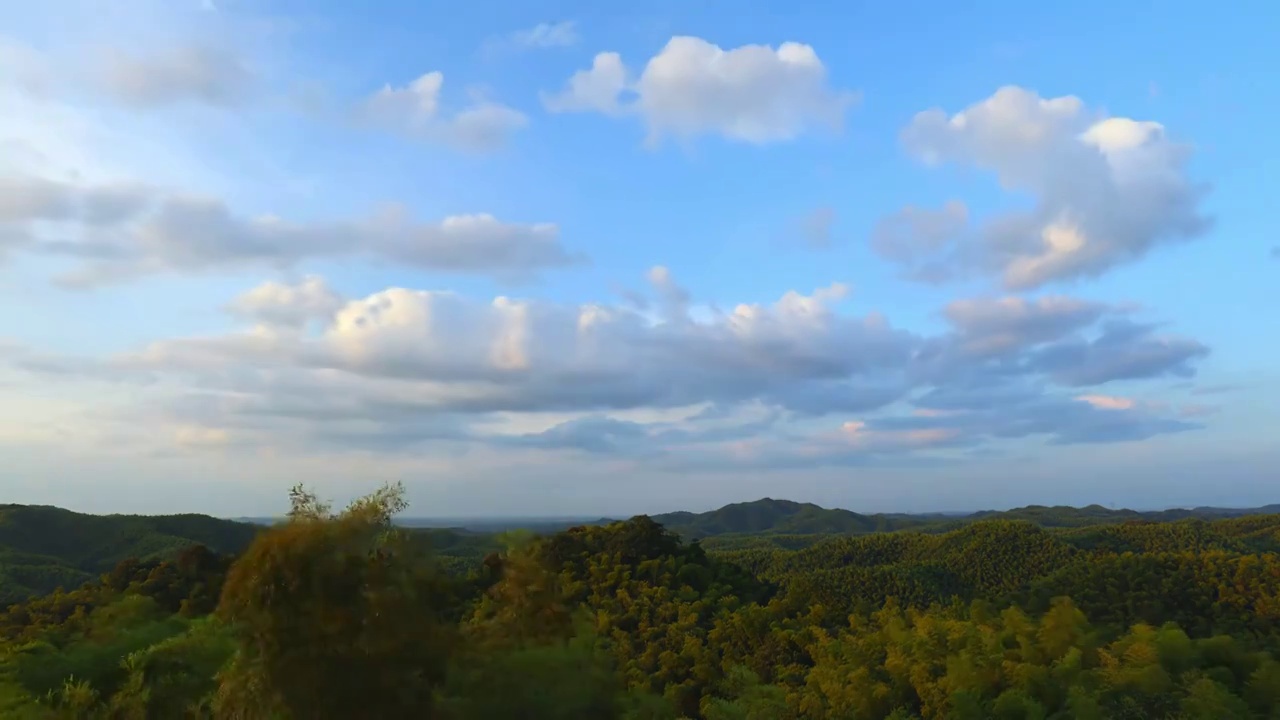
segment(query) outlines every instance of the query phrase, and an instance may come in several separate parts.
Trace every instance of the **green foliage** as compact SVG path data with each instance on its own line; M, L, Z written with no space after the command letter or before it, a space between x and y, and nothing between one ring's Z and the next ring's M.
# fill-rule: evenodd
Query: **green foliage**
M729 536L730 542L773 543L773 539L760 538L761 534L798 536L833 535L855 535L906 530L935 533L948 532L973 522L992 520L1026 521L1047 529L1096 528L1102 526L1137 523L1161 524L1193 519L1231 523L1247 517L1256 518L1280 512L1280 504L1252 510L1207 508L1142 512L1124 509L1115 510L1096 505L1083 508L1032 506L1004 511L985 511L962 516L951 515L861 514L841 509L827 509L811 504L766 498L752 502L731 504L705 513L678 512L655 516L653 520L688 540ZM1262 541L1271 549L1277 549L1274 517L1259 535L1270 535Z
M758 501L732 504L711 512L697 514L684 512L656 516L654 520L682 536L689 539L729 534L755 534L765 532L783 534L855 534L881 532L923 525L930 521L904 515L864 515L841 509L827 509L811 504L766 498Z
M0 718L284 720L342 718L717 720L1232 718L1280 719L1280 518L1204 510L1143 514L1100 508L1028 508L967 518L866 516L780 501L748 503L701 515L685 513L573 528L545 535L496 535L398 528L391 518L405 507L400 487L390 485L337 513L313 494L296 487L287 521L254 534L235 560L201 544L142 559L124 558L81 587L15 604L0 616ZM4 550L31 568L68 550L56 541ZM206 521L155 519L155 532L187 538L174 523Z
M336 515L301 489L295 490L290 521L261 534L232 568L224 586L219 613L230 625L238 643L236 672L224 679L223 698L233 695L277 708L288 716L313 719L422 717L430 715L434 692L443 675L452 644L452 628L442 621L453 596L443 576L389 520L404 507L402 487L390 486L352 504L345 512ZM266 689L266 697L254 696L258 689Z
M541 720L577 720L581 718L608 720L621 717L623 709L623 688L607 654L597 646L596 639L587 631L564 639L554 639L543 642L523 642L503 647L485 647L483 651L463 652L450 670L448 682L442 692L441 717L459 720L486 718L537 718Z
M0 509L0 607L48 593L58 588L76 588L110 570L127 557L142 561L171 559L189 546L200 545L219 553L235 553L246 548L259 530L258 526L200 515L146 516L95 516L44 506L2 505Z

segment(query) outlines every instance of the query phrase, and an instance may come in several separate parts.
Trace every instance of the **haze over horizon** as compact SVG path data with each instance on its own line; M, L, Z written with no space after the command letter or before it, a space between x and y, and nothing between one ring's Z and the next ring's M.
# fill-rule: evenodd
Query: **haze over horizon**
M0 500L94 512L188 512L247 517L278 514L299 481L340 502L402 479L415 517L581 517L707 509L768 496L864 512L957 512L1025 506L1254 507L1279 502L1280 336L1267 316L1280 297L1280 241L1271 212L1280 142L1271 124L1280 96L1267 62L1280 9L1258 3L1247 16L1190 6L982 2L975 6L740 3L731 14L667 0L623 8L585 4L385 2L373 10L333 0L55 0L0 9Z

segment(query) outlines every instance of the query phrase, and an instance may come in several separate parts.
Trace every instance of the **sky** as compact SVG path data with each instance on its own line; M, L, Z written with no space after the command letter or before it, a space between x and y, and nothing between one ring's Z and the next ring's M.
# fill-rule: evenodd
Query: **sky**
M1280 297L1280 240L1272 215L1280 156L1273 34L1280 12L1272 3L843 3L654 1L641 3L232 0L49 0L0 8L0 498L94 512L269 514L282 510L296 482L340 501L403 481L414 516L562 516L698 510L769 496L869 512L962 511L1048 503L1128 507L1253 506L1280 501L1280 332L1272 315Z

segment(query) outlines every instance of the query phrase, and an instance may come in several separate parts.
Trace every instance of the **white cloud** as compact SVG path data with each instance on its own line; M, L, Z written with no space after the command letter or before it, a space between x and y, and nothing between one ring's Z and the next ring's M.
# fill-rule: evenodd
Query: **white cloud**
M531 28L511 33L511 42L519 47L536 49L568 47L576 44L579 40L576 24L572 21L563 21L554 23L540 23Z
M143 55L117 50L106 53L97 69L97 83L115 101L134 107L148 108L188 101L195 101L215 105L234 105L243 102L251 92L255 79L253 71L233 53L223 48L200 46L178 46Z
M556 225L507 223L487 214L455 215L436 222L421 222L402 208L392 206L364 218L300 223L271 216L246 217L237 215L221 201L209 197L161 193L136 185L81 185L25 176L4 178L4 199L0 201L0 231L6 227L20 238L18 245L34 251L80 258L84 264L66 280L74 284L98 284L146 274L173 272L195 273L263 265L290 267L311 259L351 257L391 261L421 269L493 276L509 280L523 280L545 269L571 265L582 259L563 249ZM50 224L61 232L49 232Z
M511 134L527 125L528 119L524 114L505 105L477 97L470 105L451 114L443 110L441 97L444 81L443 73L434 71L424 74L404 87L385 86L364 102L357 113L363 121L405 136L450 144L473 151L487 151L502 146Z
M194 102L240 112L283 107L304 112L298 121L323 117L326 121L354 122L410 137L479 152L492 150L504 144L511 134L528 125L527 115L472 89L466 102L454 108L443 101L444 75L438 71L425 73L403 86L386 85L365 98L328 105L322 83L279 82L282 62L260 52L252 53L223 36L200 37L187 34L170 44L124 49L113 44L84 55L64 53L51 55L0 37L0 90L6 86L31 97L64 101L94 99L105 107L141 111Z
M298 367L295 378L325 368L382 383L406 384L393 395L402 403L416 402L424 411L472 413L593 410L684 406L704 402L733 403L762 398L775 405L811 411L818 402L833 409L885 404L893 396L864 382L851 383L848 378L883 372L891 375L907 358L913 339L876 316L846 317L832 311L845 290L835 285L807 296L790 292L772 305L740 305L731 312L700 321L653 322L627 309L595 305L570 306L500 297L483 304L455 294L394 288L346 304L333 315L319 336L254 332L220 338L160 342L133 359L144 368L199 372L230 358L271 367ZM670 279L658 271L655 282L660 293L675 293Z
M1188 373L1204 347L1185 339L1155 337L1148 327L1114 319L1128 311L1072 298L986 298L952 303L943 311L954 330L931 338L895 329L880 314L848 315L838 309L849 289L838 284L806 294L789 292L771 304L739 304L730 312L688 313L691 295L660 265L649 272L651 291L664 311L656 319L623 305L565 304L501 296L485 301L450 292L389 288L361 299L345 300L319 277L262 285L237 298L227 309L251 325L244 331L209 337L167 339L101 363L9 350L9 366L66 383L76 378L147 383L154 391L151 415L174 427L206 427L242 443L390 451L432 444L459 449L495 444L530 450L606 453L678 463L755 461L765 466L844 464L978 446L1004 439L1040 436L1055 442L1112 442L1192 429L1187 412L1146 402L1120 414L1097 386L1119 379L1135 380Z
M873 247L883 256L904 266L917 279L938 280L976 272L996 275L1007 289L1025 290L1055 282L1099 276L1113 267L1137 260L1157 246L1202 235L1210 224L1199 207L1206 188L1193 182L1185 171L1191 149L1170 140L1161 124L1088 112L1080 99L1068 96L1045 100L1026 88L1004 87L989 98L950 116L940 108L919 113L901 135L909 151L928 165L951 163L993 173L1004 189L1034 197L1034 209L991 216L973 227L962 204L953 202L938 212L909 208L884 223L873 238Z
M299 328L314 320L325 321L332 317L344 303L344 299L319 276L309 276L294 285L271 281L264 283L244 293L232 301L226 309L234 315L254 320L268 325Z
M853 95L829 88L826 68L812 47L790 41L775 48L763 45L748 45L726 50L698 37L676 36L650 60L633 83L618 53L598 53L590 69L576 73L560 93L543 97L545 106L552 112L594 111L612 115L637 113L648 126L649 142L658 142L666 136L685 139L713 133L732 140L760 144L790 140L815 127L839 128Z
M632 108L625 108L620 97L629 85L628 72L619 53L606 52L595 55L591 68L575 72L570 78L564 90L556 94L542 93L543 105L551 112L557 113L594 111L609 115L619 115Z

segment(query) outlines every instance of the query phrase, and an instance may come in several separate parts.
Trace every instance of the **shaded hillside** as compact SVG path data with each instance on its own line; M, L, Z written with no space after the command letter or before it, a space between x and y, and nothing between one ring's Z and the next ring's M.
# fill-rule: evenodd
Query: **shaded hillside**
M72 589L97 578L128 557L144 561L170 559L189 547L199 544L221 554L237 555L270 522L245 522L195 514L152 516L85 514L48 506L0 505L0 607L61 588ZM412 535L431 548L451 571L464 572L488 554L504 548L498 534L450 528L412 528Z
M760 536L786 535L794 538L781 546L797 547L809 544L803 536L813 540L825 535L856 535L909 529L935 533L951 531L980 520L1023 520L1045 528L1077 528L1133 522L1166 523L1190 519L1213 520L1239 517L1276 514L1280 506L1272 505L1255 509L1237 509L1204 507L1143 512L1126 509L1110 509L1097 504L1079 508L1064 506L1029 506L1002 511L981 511L966 515L926 514L862 514L843 509L827 509L814 504L766 498L752 502L736 503L703 513L675 512L653 516L654 520L687 539L721 538L725 547L756 546L775 543Z
M1070 594L1088 614L1124 627L1135 622L1157 623L1174 616L1180 624L1207 633L1212 625L1247 638L1280 633L1280 606L1276 602L1280 571L1280 514L1208 520L1193 518L1164 523L1140 521L1075 528L1042 527L1025 520L982 519L942 533L912 531L833 536L769 536L808 543L792 551L776 544L737 542L749 536L721 536L706 543L713 557L739 565L761 579L784 586L789 594L806 597L837 617L873 610L892 598L917 607L985 598L1047 612L1054 597ZM1241 600L1239 593L1257 593L1250 601ZM736 542L721 545L721 538L731 538Z
M705 540L707 550L731 553L755 571L765 571L764 554L819 546L834 536L866 536L903 530L937 534L958 530L982 521L1016 520L1064 533L1063 541L1079 549L1113 552L1149 552L1155 548L1193 551L1218 550L1234 552L1264 551L1278 546L1280 534L1275 523L1248 510L1208 508L1148 512L1109 509L1095 504L1084 508L1032 506L1005 511L986 511L966 516L887 514L864 514L805 503L766 498L702 513L678 512L655 516L651 519L686 540ZM47 506L1 505L0 510L0 606L61 587L73 588L93 579L126 558L164 559L191 545L203 545L219 553L237 554L264 525L191 514L165 516L89 515ZM415 527L409 531L426 543L450 571L464 574L484 557L505 547L499 533L460 529ZM537 535L555 533L562 521L527 529ZM951 581L928 575L927 583ZM923 567L926 558L917 555L912 561ZM875 542L892 544L898 541L886 538ZM583 525L609 524L604 520Z
M85 587L15 605L0 614L0 718L49 718L356 718L684 720L986 720L996 718L1178 718L1183 720L1280 719L1280 515L1117 523L1090 507L1075 516L1104 520L1078 528L1064 509L1033 510L1050 528L1027 520L973 519L950 531L831 534L720 535L688 543L648 517L514 539L453 529L393 529L389 517L398 497L387 492L340 516L305 504L293 520L263 532L235 559L194 548L167 562L126 562ZM812 519L815 507L771 501L732 508L718 517L763 528ZM743 540L729 553L708 548L727 537Z
M0 509L0 605L49 592L57 587L72 588L94 579L128 557L143 560L168 558L193 545L202 545L220 553L235 553L247 547L260 529L253 525L196 514L162 516L90 515L48 506L2 505Z
M798 535L825 534L860 534L898 530L938 521L939 516L915 516L892 514L865 515L842 509L826 509L814 504L766 498L752 502L730 504L716 510L702 513L678 512L653 516L653 520L688 539L695 539L720 535L771 533Z

